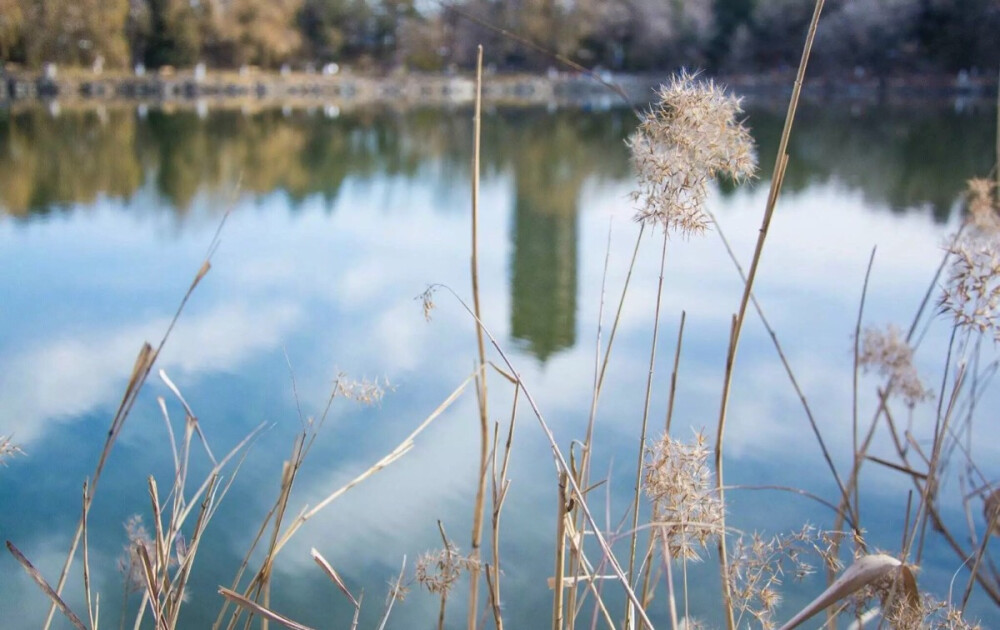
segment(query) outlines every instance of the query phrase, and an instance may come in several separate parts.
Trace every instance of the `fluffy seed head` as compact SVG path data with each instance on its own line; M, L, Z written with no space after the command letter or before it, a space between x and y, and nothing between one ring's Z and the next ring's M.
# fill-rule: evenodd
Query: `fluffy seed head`
M637 206L636 221L658 224L671 231L680 231L683 236L703 232L710 222L704 208L709 183L722 173L739 182L749 178L756 172L757 159L753 141L740 116L742 112L740 101L710 80L700 81L686 71L673 77L669 83L660 87L657 103L642 118L638 128L628 141L639 186L631 195Z
M462 573L469 571L478 564L478 560L460 554L457 547L449 541L447 548L423 554L416 563L415 574L416 580L430 592L442 595L448 594L461 577Z
M146 585L142 561L138 550L139 546L143 547L150 558L156 558L155 548L152 540L142 521L142 517L137 514L129 517L124 525L128 541L117 561L118 568L124 577L127 591L139 591L145 589Z
M859 365L867 370L874 369L881 375L889 377L891 392L901 395L907 404L912 406L933 396L932 392L923 385L913 363L913 349L909 346L898 327L890 323L884 330L870 328L864 329Z
M5 460L19 454L23 455L24 453L21 448L12 442L9 436L0 435L0 465L7 465Z
M947 281L939 303L943 312L950 313L958 326L973 332L992 335L996 341L1000 341L1000 202L997 198L995 181L983 179L973 179L968 182L968 222L960 236L953 239L947 248L952 260Z
M703 434L698 433L693 443L685 443L665 435L649 449L644 470L644 484L646 493L653 505L653 520L664 530L672 557L699 559L696 547L704 548L722 532L724 508L713 483L713 477L706 462L709 453Z

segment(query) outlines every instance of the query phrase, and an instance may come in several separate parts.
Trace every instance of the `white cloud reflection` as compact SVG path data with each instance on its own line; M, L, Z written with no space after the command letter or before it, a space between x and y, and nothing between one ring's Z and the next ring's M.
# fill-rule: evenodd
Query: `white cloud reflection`
M76 337L55 333L54 337L0 361L0 400L4 401L0 418L0 434L13 435L19 444L25 445L42 438L53 422L66 422L110 404L122 395L130 371L143 341L156 344L167 328L170 319L162 317L144 323L92 330ZM192 373L203 373L236 367L257 352L275 347L300 319L301 311L292 304L268 304L255 308L239 303L221 305L204 313L185 315L174 331L157 365L169 371L177 369Z

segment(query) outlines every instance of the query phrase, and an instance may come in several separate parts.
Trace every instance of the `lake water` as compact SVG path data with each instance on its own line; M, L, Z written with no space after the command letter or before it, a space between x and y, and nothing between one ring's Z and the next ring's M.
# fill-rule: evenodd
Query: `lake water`
M469 298L471 110L340 110L185 111L41 108L0 112L0 435L12 435L25 452L0 469L0 537L11 541L54 582L80 513L81 484L91 475L142 341L158 342L230 206L211 271L197 288L158 361L192 406L215 453L225 452L262 421L268 424L223 500L198 553L182 627L207 628L220 608L217 585L229 585L276 492L302 416L319 416L337 374L388 380L392 387L378 406L337 401L303 467L288 509L312 505L394 449L473 369L476 355L474 324L458 302L439 290L429 323L416 299L430 283L443 283ZM964 181L988 173L994 162L996 111L988 106L803 106L792 140L787 176L755 287L844 477L851 455L852 339L868 258L877 246L864 312L865 324L908 326L940 262L945 239L961 224ZM624 140L636 124L629 110L488 110L484 116L480 238L481 300L485 323L511 357L564 449L585 436L607 251L604 341L638 231L631 218L631 177ZM468 550L479 443L475 396L469 390L418 438L406 456L334 502L305 526L282 552L274 569L272 608L316 628L349 627L351 607L308 556L311 546L322 552L354 592L365 591L361 628L377 628L389 579L425 551L441 547L438 519L462 550ZM714 436L730 318L737 308L742 284L716 233L669 244L650 437L661 434L681 311L687 312L672 432L685 440L701 429ZM764 327L750 314L737 361L726 441L726 484L795 486L836 502L836 487ZM184 411L154 371L111 454L89 520L93 589L101 593L101 627L118 628L124 588L117 562L127 541L123 523L135 513L151 524L146 478L155 475L165 495L174 464L156 397L165 396L177 432ZM630 501L649 358L661 239L647 236L642 245L596 419L594 477L610 481L592 494L594 512L615 530ZM502 517L503 608L509 628L549 627L557 479L547 442L522 399L513 446L510 491ZM761 155L762 177L750 186L713 188L709 203L744 266L752 256L783 118L783 107L758 105L747 112ZM833 515L817 502L781 491L734 489L729 492L729 525L743 532L788 532L808 523L829 529ZM861 516L871 542L893 554L899 550L910 480L871 462L863 469ZM47 608L46 599L6 551L0 559L0 626L38 628ZM1000 475L996 387L985 389L969 445L980 472L992 481ZM958 598L968 578L955 554L931 533L919 582L943 600L953 579ZM719 624L715 553L692 569L692 615ZM939 392L950 324L934 318L916 356L929 387ZM390 628L430 628L436 623L438 600L415 585L388 620ZM954 455L940 509L964 545L969 546L958 477L967 472L961 453ZM507 383L490 372L490 418L506 426L513 394ZM822 579L798 584L787 578L782 620L822 589ZM987 626L1000 626L999 609L977 589L969 610ZM913 432L927 446L936 404L927 402L912 414ZM860 417L871 418L879 377L861 378ZM71 606L84 615L79 556L66 593ZM448 624L464 628L465 583L452 595ZM879 430L871 453L896 461L888 436ZM668 627L662 591L650 608L653 620ZM125 601L131 620L140 598L134 592ZM972 501L973 520L982 530L981 503ZM193 466L204 475L206 458L199 452ZM996 356L986 345L983 366Z

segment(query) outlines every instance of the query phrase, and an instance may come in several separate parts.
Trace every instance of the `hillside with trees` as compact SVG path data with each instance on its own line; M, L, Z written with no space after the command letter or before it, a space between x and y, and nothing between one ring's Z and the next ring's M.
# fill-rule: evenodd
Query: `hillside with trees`
M796 0L463 0L441 3L430 0L0 0L0 60L36 69L46 62L112 68L190 66L201 61L214 68L236 68L247 64L273 68L286 64L299 68L335 62L378 73L399 68L430 72L470 65L476 44L485 44L490 62L500 70L542 70L554 64L552 59L497 31L502 28L587 66L634 72L689 66L730 73L757 72L795 66L813 3ZM861 69L875 74L972 71L995 72L1000 54L1000 0L828 0L814 53L814 71L828 75Z

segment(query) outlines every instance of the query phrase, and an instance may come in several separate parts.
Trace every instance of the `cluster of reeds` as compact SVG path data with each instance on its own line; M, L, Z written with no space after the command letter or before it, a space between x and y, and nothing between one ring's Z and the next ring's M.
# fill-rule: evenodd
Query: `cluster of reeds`
M638 179L636 194L637 253L647 229L663 231L643 415L639 431L634 492L623 532L597 520L592 508L594 425L616 333L637 256L633 257L606 343L599 320L589 418L584 437L568 451L561 446L517 368L486 324L478 302L477 235L480 99L476 104L472 207L471 306L445 287L466 309L477 330L477 368L403 442L349 482L310 506L292 507L292 489L336 399L372 404L383 397L385 383L338 378L319 418L303 417L270 506L230 586L218 588L223 600L214 628L250 627L255 619L301 630L307 628L270 605L275 561L304 524L349 490L398 460L414 447L416 438L474 382L478 405L480 461L468 554L463 554L438 522L443 548L419 556L411 577L403 566L388 590L379 629L413 582L440 598L439 629L444 627L449 595L461 578L470 580L467 627L473 630L488 612L496 629L504 626L501 517L511 483L507 475L516 421L525 404L552 451L556 495L552 630L577 627L653 628L651 617L659 591L672 629L702 627L689 606L688 564L715 544L720 568L720 615L729 630L750 625L791 629L826 610L831 628L842 613L863 627L878 618L891 628L972 628L962 615L975 584L1000 606L1000 575L989 560L986 546L1000 519L1000 489L977 468L966 446L981 389L998 368L996 360L984 365L984 343L1000 338L1000 212L993 180L971 181L968 222L949 244L938 273L945 277L939 308L952 316L953 330L937 397L924 385L914 362L936 277L906 333L894 325L862 330L863 299L855 332L855 409L850 470L839 471L775 334L753 294L753 285L788 163L787 151L802 82L824 2L817 0L790 103L756 247L747 272L733 259L745 285L731 321L715 441L698 432L691 441L675 438L671 421L684 328L681 316L663 436L651 443L648 434L668 242L671 235L690 236L718 226L706 205L709 185L720 175L742 182L756 171L756 153L737 99L710 81L682 72L663 87L629 142ZM741 332L751 303L766 327L835 480L839 494L831 502L813 496L836 511L833 528L819 530L808 525L787 534L744 533L727 524L723 463L725 427ZM159 374L185 412L180 440L163 398L159 402L173 456L174 474L166 494L150 476L148 518L135 517L126 524L128 543L121 561L126 589L143 593L135 628L149 615L157 629L177 627L199 545L261 425L221 458L216 458L192 409L164 372ZM45 628L57 609L77 628L97 630L101 600L90 596L87 515L104 463L171 329L156 350L144 344L93 477L84 484L83 509L77 534L57 585L53 588L9 540L8 548L53 601ZM861 521L859 491L865 462L886 466L912 481L900 548L893 554L869 548ZM916 571L930 535L940 535L956 553L969 578L961 595L942 603L919 590ZM939 494L947 464L956 459L963 465L967 505L982 499L985 525L978 528L970 516L968 536L954 534L939 512ZM822 566L830 579L827 588L780 627L782 590L787 580L805 577ZM82 538L87 622L73 612L60 595ZM928 443L898 421L892 397L899 395L908 411L936 399L935 423ZM486 371L492 370L514 391L508 423L489 422ZM881 375L876 410L866 426L858 418L857 390L862 369ZM355 609L351 627L357 627L363 601L315 548L312 559ZM878 427L887 430L897 453L892 461L868 453ZM209 474L192 487L188 477L190 459L198 451L212 464ZM0 438L0 460L20 451L6 438ZM210 268L207 256L180 307ZM433 307L434 286L422 295L425 317ZM487 603L478 602L484 585Z

